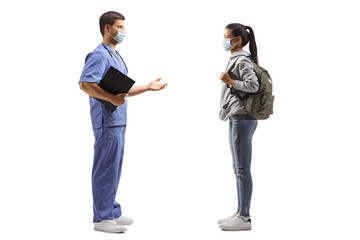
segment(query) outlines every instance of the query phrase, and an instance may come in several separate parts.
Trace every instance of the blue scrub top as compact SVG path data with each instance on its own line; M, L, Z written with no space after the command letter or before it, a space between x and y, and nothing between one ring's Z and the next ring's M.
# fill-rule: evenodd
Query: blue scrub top
M105 74L108 69L112 66L120 71L127 76L128 73L125 64L116 52L108 45L104 44L107 48L107 50L101 43L95 50L87 55L85 61L85 65L80 78L79 83L82 82L98 83L99 84L102 78ZM127 98L124 105L118 107L114 112L98 101L90 96L90 108L92 124L93 129L101 128L103 126L109 127L110 126L121 126L127 124ZM113 58L109 54L108 50L111 51Z

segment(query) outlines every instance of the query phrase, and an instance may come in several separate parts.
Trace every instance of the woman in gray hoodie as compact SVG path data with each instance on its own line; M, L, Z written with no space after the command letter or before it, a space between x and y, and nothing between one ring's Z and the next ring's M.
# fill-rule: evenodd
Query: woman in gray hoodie
M251 165L252 145L252 138L257 126L257 120L248 115L245 106L241 103L249 94L257 92L259 88L259 83L253 67L252 61L258 64L257 50L254 33L251 27L236 23L232 23L225 27L223 45L226 52L230 50L231 56L226 71L221 73L219 78L222 82L220 109L219 119L226 121L229 119L229 135L230 145L233 161L233 166L237 184L238 206L237 212L227 218L218 221L220 228L224 230L251 230L250 205L252 193L252 179L250 169ZM242 48L248 44L251 55Z

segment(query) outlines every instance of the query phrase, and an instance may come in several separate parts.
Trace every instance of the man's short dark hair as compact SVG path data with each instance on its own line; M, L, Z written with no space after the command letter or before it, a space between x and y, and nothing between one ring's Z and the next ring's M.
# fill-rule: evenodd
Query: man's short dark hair
M121 20L125 20L125 17L121 14L117 12L113 11L108 11L110 12L107 12L102 15L101 16L99 20L100 30L100 31L103 37L104 36L105 26L107 24L109 24L111 26L114 24L115 20L119 19Z

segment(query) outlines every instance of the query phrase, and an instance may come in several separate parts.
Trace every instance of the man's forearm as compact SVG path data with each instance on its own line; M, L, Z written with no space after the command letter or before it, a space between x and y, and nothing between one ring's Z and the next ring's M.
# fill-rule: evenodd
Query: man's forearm
M150 90L149 85L143 85L139 86L135 86L130 89L128 93L128 95L129 97L137 95L145 92Z
M81 90L82 90L89 95L95 98L97 98L112 102L114 95L102 89L97 83L82 82L78 84Z

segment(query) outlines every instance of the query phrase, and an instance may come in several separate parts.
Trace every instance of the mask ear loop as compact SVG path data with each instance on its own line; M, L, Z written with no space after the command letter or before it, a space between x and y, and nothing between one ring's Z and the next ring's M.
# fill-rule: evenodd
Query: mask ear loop
M112 37L114 38L115 37L111 35L110 31L107 33ZM114 28L108 24L107 25L112 28Z
M231 44L231 40L235 39L237 37L234 37L229 39L229 44L233 47L235 47Z

